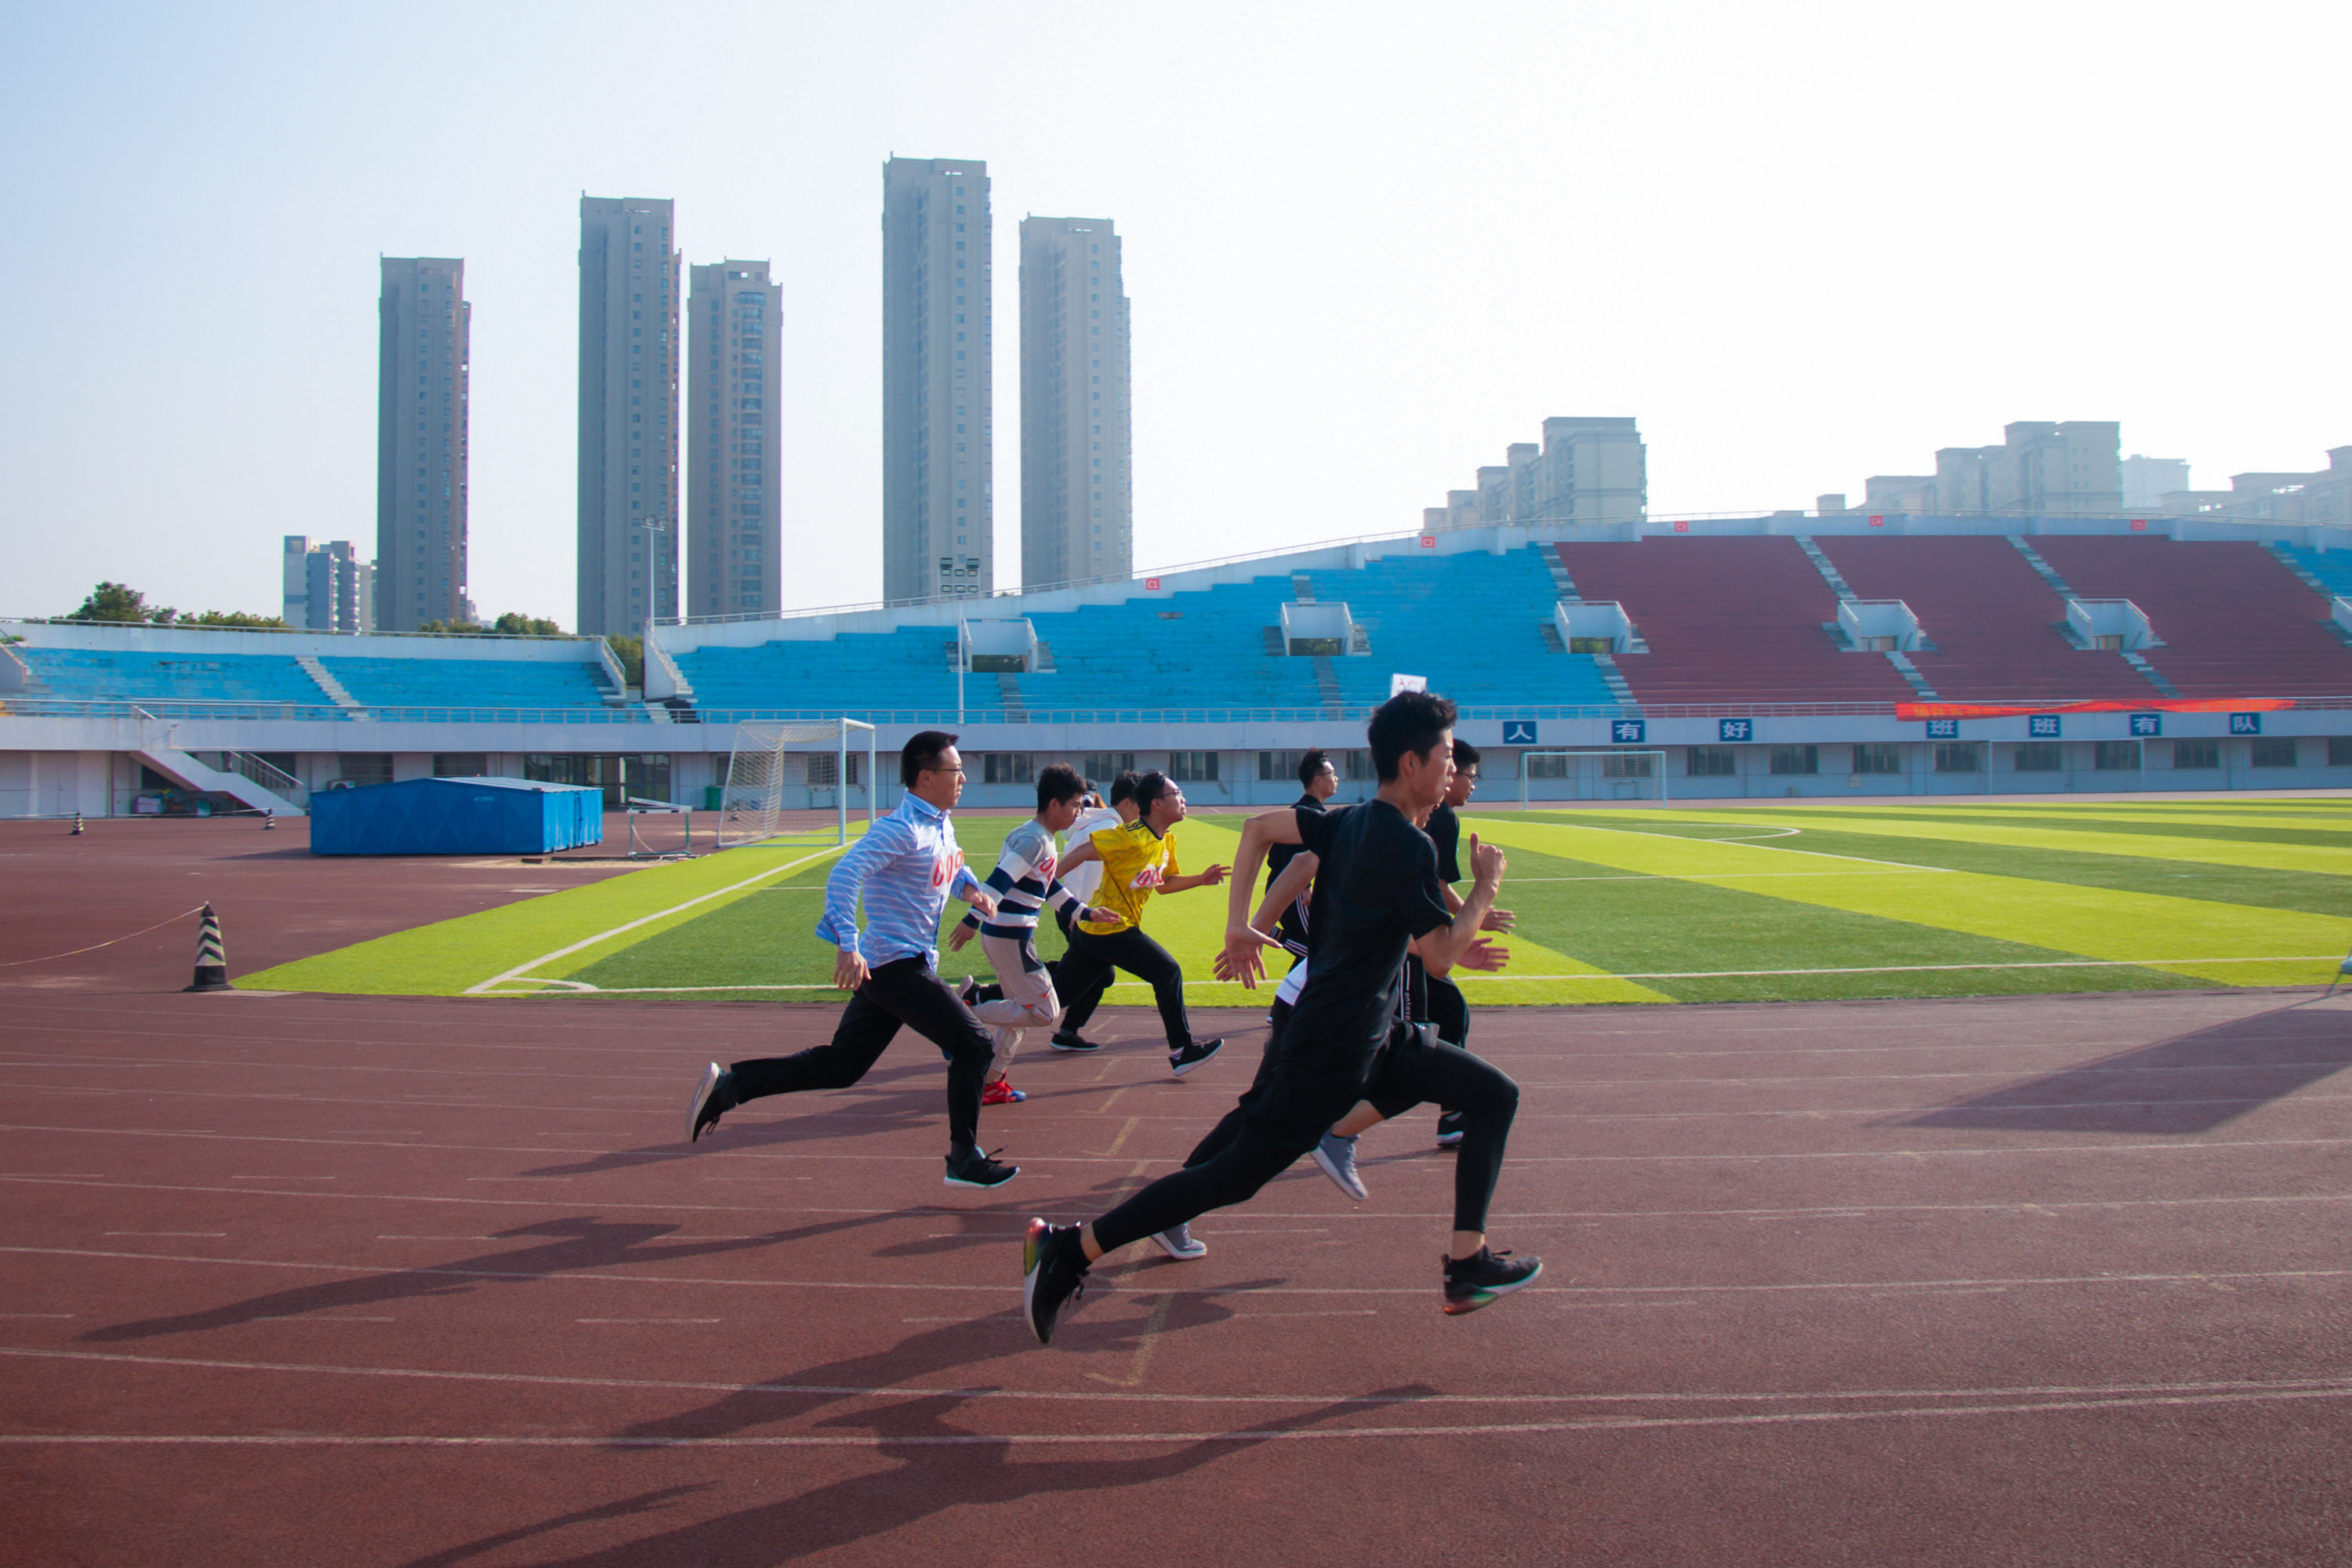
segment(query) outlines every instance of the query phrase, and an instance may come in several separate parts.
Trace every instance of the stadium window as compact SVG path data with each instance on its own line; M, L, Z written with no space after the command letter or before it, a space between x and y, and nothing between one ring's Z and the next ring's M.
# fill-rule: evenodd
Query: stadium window
M2336 737L2327 740L2327 763L2331 766L2342 766L2352 765L2352 738Z
M1685 749L1685 775L1691 777L1722 777L1736 776L1738 770L1736 751L1730 746L1692 746Z
M464 778L490 776L487 765L487 753L436 753L433 759L433 776L436 778Z
M1604 779L1645 778L1653 776L1654 757L1645 753L1614 753L1604 755L1601 761L1600 775Z
M1819 773L1819 746L1812 744L1798 745L1775 745L1770 748L1769 772L1775 775L1811 775Z
M1168 776L1177 783L1213 783L1219 781L1219 753L1213 751L1185 751L1168 752Z
M393 778L393 760L389 753L341 753L337 756L337 776L348 788L389 784ZM331 781L329 787L336 787Z
M2051 773L2063 771L2062 742L2040 742L2019 745L2014 749L2013 770L2021 773Z
M1287 781L1296 777L1296 770L1302 752L1296 751L1260 751L1258 754L1258 778L1260 782Z
M2296 737L2262 737L2252 740L2251 763L2255 768L2295 767L2299 762Z
M2207 739L2176 741L2173 745L2173 768L2189 770L2218 769L2221 765L2219 739Z
M2095 744L2095 770L2099 771L2137 771L2142 765L2142 746L2138 741L2102 741Z
M1531 780L1554 780L1566 779L1571 776L1570 765L1573 758L1556 753L1523 753L1523 770L1526 777Z
M1112 780L1120 773L1135 771L1136 753L1129 752L1105 753L1087 753L1083 755L1081 771L1084 776L1098 789L1107 791Z
M990 784L1017 784L1034 783L1034 771L1031 753L1013 753L982 752L983 782Z
M1981 742L1940 742L1936 748L1934 767L1937 773L1979 773L1985 770L1985 758Z
M1903 746L1897 743L1868 743L1853 746L1852 772L1856 774L1902 774L1905 771Z
M834 788L838 781L840 756L836 753L819 752L807 754L806 783L810 788Z
M1353 749L1341 753L1343 778L1370 782L1377 780L1376 769L1369 749Z

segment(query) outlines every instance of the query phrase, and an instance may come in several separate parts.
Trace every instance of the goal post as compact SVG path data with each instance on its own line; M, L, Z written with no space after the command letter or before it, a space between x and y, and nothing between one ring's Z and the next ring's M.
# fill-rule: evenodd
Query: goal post
M875 726L845 717L818 722L744 721L737 725L721 791L718 842L720 849L769 841L846 844L849 793L862 782L868 826L875 820L879 788ZM863 733L863 779L853 762L853 736Z
M1519 803L1522 808L1549 802L1597 801L1646 801L1664 805L1667 798L1667 753L1664 749L1624 747L1534 749L1519 753Z

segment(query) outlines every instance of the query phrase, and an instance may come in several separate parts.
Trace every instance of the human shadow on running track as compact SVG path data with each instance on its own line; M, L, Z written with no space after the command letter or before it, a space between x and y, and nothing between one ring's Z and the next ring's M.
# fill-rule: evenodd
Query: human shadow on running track
M264 1319L294 1317L405 1300L467 1294L480 1283L508 1283L740 1252L824 1237L892 1220L892 1213L835 1219L751 1237L663 1242L677 1226L667 1223L607 1222L588 1216L544 1221L497 1233L499 1237L544 1238L537 1244L420 1268L384 1270L277 1291L202 1311L135 1321L96 1328L79 1336L84 1342L116 1342L223 1328Z
M1017 1504L1069 1493L1079 1511L1059 1509L1036 1521L1058 1541L1084 1532L1084 1495L1175 1479L1221 1458L1236 1457L1377 1403L1409 1401L1437 1392L1414 1384L1379 1390L1237 1428L1167 1439L1168 1450L1132 1458L1030 1458L1039 1447L1054 1457L1070 1452L1066 1443L1026 1444L953 1424L951 1418L966 1400L952 1394L918 1398L831 1425L866 1426L876 1433L869 1444L846 1446L865 1464L875 1455L896 1463L768 1502L620 1543L537 1561L537 1568L637 1568L691 1564L698 1568L772 1568L910 1528L949 1510ZM404 1568L454 1568L518 1537L510 1531L411 1560ZM786 1485L807 1468L780 1456L768 1468ZM1103 1447L1133 1447L1135 1441L1113 1434L1102 1438Z
M2352 1022L2341 1014L2303 1011L2289 1006L2215 1026L2018 1082L1906 1119L1901 1125L1947 1129L2053 1130L2159 1135L2188 1135L2207 1132L2352 1067Z

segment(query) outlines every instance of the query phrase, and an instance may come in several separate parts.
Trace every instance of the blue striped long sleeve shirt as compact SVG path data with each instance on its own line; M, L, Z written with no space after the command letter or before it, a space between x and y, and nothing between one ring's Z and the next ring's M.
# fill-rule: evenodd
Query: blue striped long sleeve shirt
M936 966L939 922L948 896L981 884L964 862L947 813L909 793L894 811L880 818L848 850L827 879L824 913L815 932L846 952L861 952L871 967L918 954ZM867 923L862 937L855 915L863 891Z

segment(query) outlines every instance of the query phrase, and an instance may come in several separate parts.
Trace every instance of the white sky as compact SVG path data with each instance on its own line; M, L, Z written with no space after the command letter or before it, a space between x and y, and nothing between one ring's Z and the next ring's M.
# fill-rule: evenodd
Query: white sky
M279 535L374 541L377 255L463 256L473 307L472 579L484 615L517 608L572 624L578 195L673 196L686 262L771 257L783 287L784 517L791 605L856 602L879 594L879 167L887 155L985 158L994 180L997 580L1018 578L1017 225L1025 213L1114 218L1133 302L1138 565L1406 528L1550 415L1635 415L1649 446L1653 512L1765 510L1931 465L1935 447L1992 443L2014 418L2120 419L2125 451L2188 458L2207 488L2237 470L2317 468L2352 433L2347 401L2342 106L2329 74L2352 43L2352 11L2333 6L1631 5L65 5L0 6L0 614L63 613L102 576L184 608L277 610Z

